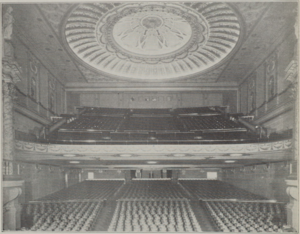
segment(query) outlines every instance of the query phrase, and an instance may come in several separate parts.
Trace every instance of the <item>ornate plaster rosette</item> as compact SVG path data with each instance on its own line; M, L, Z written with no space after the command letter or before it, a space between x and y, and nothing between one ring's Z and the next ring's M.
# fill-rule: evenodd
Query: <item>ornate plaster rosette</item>
M224 3L199 3L196 7L190 8L187 4L154 2L138 3L115 4L101 3L80 4L70 11L63 25L62 32L67 46L76 58L92 69L108 76L116 78L124 78L140 80L155 81L173 79L180 77L184 78L203 73L221 64L235 49L241 37L241 24L237 13L228 5Z

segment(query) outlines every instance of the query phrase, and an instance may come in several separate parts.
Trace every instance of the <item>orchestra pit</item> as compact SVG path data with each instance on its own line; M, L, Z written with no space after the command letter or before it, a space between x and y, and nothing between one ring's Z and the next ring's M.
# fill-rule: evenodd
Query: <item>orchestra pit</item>
M163 2L95 2L67 3L2 3L2 99L3 103L2 224L2 231L73 232L134 232L138 233L169 232L231 232L235 233L258 232L298 232L298 121L299 117L298 98L298 49L297 2L207 2L203 1Z

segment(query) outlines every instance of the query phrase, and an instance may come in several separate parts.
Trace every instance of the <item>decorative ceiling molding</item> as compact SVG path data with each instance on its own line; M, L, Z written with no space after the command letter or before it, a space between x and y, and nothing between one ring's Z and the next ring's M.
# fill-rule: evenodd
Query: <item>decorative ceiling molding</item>
M170 80L180 77L181 79L205 73L221 65L236 50L242 36L243 23L238 13L228 4L216 2L208 3L198 3L197 7L190 7L189 4L150 2L146 2L117 4L103 3L80 4L72 9L62 26L62 36L65 40L67 49L71 51L75 58L84 65L97 72L112 77L145 81L153 81Z
M241 51L242 55L237 54L234 61L225 66L221 71L217 73L213 69L213 73L209 72L201 75L198 74L188 79L182 79L178 81L179 83L186 82L208 82L216 82L219 76L221 81L224 73L224 80L231 80L239 78L242 78L240 72L245 73L248 68L244 64L252 58L257 58L256 53L260 52L264 53L268 53L261 47L260 51L256 51L251 47ZM232 8L236 9L236 13L242 16L244 24L244 38L255 39L255 37L252 38L251 34L258 34L252 30L259 25L264 24L264 20L262 17L266 11L271 6L279 3L261 2L231 2L230 5ZM73 9L78 5L70 4L55 4L39 4L38 7L45 16L45 18L51 26L58 36L59 35L61 23L71 8ZM108 79L113 80L109 74L100 74L94 70L94 73L90 72L88 80L90 82L103 82L103 79ZM185 7L197 10L204 2L184 2ZM114 7L120 6L120 3L113 3L115 4L102 5L103 14ZM261 44L263 40L267 39L263 37L257 40L257 44ZM276 17L280 18L281 13L276 13ZM286 4L282 9L290 7ZM220 70L221 66L216 69Z

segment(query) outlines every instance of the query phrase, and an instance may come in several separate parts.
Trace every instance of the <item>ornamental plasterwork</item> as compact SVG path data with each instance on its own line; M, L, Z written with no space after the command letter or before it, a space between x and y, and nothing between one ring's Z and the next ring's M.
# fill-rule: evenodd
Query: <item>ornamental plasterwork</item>
M47 20L52 26L52 27L57 34L58 36L59 32L59 26L65 14L72 6L71 4L40 4L39 7L45 16L45 17Z
M232 7L225 3L199 3L197 8L188 7L188 4L151 2L111 4L102 3L80 4L74 8L68 15L61 31L67 47L78 60L92 69L103 74L107 74L116 78L134 79L150 81L167 80L180 76L186 78L206 72L219 65L235 50L240 39L242 26L238 15Z
M291 149L292 147L292 140L285 140L283 141L271 142L267 143L251 144L231 144L223 145L219 144L203 145L118 145L118 147L115 145L76 145L40 144L29 142L19 141L15 141L15 148L19 150L30 152L48 153L59 154L67 153L80 154L84 153L87 154L94 154L98 152L105 153L114 153L112 154L127 153L135 154L140 153L153 153L160 154L181 153L189 154L198 153L214 153L218 154L231 153L251 153L268 152Z

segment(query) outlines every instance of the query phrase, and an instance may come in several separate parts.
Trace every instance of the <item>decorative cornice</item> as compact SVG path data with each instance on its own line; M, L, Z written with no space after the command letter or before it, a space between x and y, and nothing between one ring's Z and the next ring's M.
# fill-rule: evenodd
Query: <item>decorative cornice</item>
M290 149L292 148L292 140L284 140L275 142L243 144L222 144L200 145L117 145L75 145L41 144L29 142L19 141L15 141L15 148L19 150L30 152L44 153L57 154L62 154L66 153L71 154L83 154L108 153L113 154L128 153L132 154L137 153L152 153L156 154L185 153L220 153L218 154L227 153L253 153L279 151Z
M108 82L102 83L67 83L65 89L66 91L71 92L84 92L88 91L90 92L94 91L95 92L100 91L117 92L121 91L128 92L135 91L133 92L144 91L164 91L162 92L171 91L238 91L237 82L219 83L196 83L192 82L187 84L177 83L137 83L139 82L131 83L116 83L113 85Z

